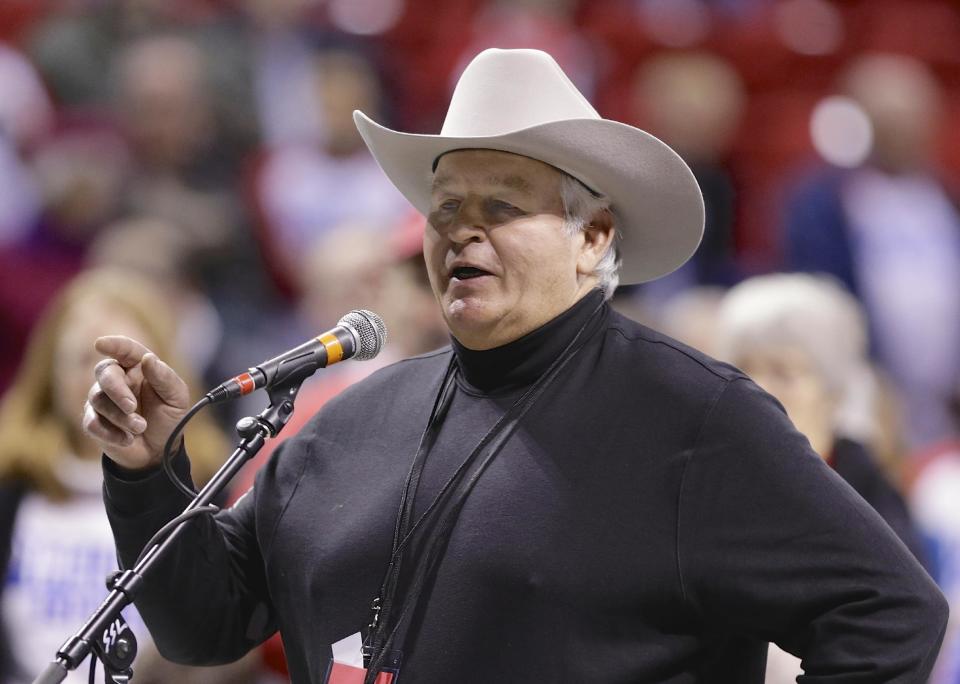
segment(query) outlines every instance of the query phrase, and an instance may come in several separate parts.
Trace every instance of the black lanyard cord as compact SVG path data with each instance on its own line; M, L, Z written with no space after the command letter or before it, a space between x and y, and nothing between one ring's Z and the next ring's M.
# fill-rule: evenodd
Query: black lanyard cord
M425 461L452 400L452 375L449 367L434 405L434 410L407 478L394 538L394 549L381 590L382 605L374 602L379 610L371 631L371 648L366 684L372 683L405 617L418 600L426 580L431 574L453 529L467 498L484 472L519 426L521 420L558 376L563 369L587 343L584 333L604 306L602 302L590 315L587 320L563 351L540 378L518 399L507 410L482 438L445 484L429 506L410 529L404 533L403 529L409 522L414 496ZM434 526L436 532L429 537L415 566L410 588L395 622L391 620L403 551L414 534L448 497L453 491L456 495ZM466 470L486 451L485 455L457 493L455 486L463 477Z
M416 453L405 481L395 527L391 554L380 590L371 607L373 613L367 642L375 645L375 637L378 633L378 626L384 622L392 611L393 601L402 566L402 552L413 535L448 489L453 478L446 483L430 506L411 528L407 530L413 510L414 499L428 454L432 448L446 413L452 401L456 367L452 356L436 396L428 423L421 436Z
M446 369L427 424L420 438L416 454L406 477L400 503L400 513L397 517L392 544L391 563L395 561L399 550L404 546L411 531L405 530L413 509L412 505L408 506L408 502L412 503L426 459L420 457L432 449L433 443L452 400L452 390L456 367L453 355Z
M440 409L435 412L426 428L406 481L395 533L394 547L380 592L373 603L374 616L371 622L371 632L367 641L372 644L371 652L379 652L383 631L392 613L397 585L402 567L403 551L419 529L423 527L447 496L454 485L477 456L503 428L506 421L531 393L535 386L527 390L487 432L444 484L434 499L409 530L404 533L405 522L409 521L414 503L414 496L427 458L452 400L452 388L454 384L456 370L455 357L452 358L435 404Z

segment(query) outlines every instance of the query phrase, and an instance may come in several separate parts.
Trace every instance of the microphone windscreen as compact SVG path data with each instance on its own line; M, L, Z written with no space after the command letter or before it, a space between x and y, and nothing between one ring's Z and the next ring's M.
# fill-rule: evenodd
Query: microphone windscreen
M378 355L386 341L387 337L386 327L381 317L368 310L353 310L342 317L338 324L351 329L355 334L357 341L357 349L353 358L359 361L371 359Z

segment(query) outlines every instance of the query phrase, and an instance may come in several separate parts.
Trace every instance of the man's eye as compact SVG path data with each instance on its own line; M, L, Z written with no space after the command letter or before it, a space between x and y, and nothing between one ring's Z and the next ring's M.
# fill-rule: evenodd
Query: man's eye
M499 200L492 200L489 204L490 209L499 213L505 213L513 215L521 215L525 213L523 210L507 202Z
M458 200L454 200L450 199L452 200L447 200L441 203L439 207L441 210L448 211L456 211L460 205L460 203Z

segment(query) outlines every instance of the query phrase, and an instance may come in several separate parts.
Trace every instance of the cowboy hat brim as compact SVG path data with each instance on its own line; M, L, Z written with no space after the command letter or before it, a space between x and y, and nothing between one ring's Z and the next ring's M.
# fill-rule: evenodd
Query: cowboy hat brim
M541 124L495 136L460 137L403 133L383 127L359 111L354 111L354 120L362 137L383 171L410 203L426 217L430 212L432 175L435 161L445 153L462 149L491 149L523 155L549 164L576 178L591 189L609 198L621 234L620 251L622 262L620 282L626 284L646 282L670 273L689 259L700 243L704 226L704 204L698 184L689 168L673 150L654 136L628 125L605 119L567 119Z

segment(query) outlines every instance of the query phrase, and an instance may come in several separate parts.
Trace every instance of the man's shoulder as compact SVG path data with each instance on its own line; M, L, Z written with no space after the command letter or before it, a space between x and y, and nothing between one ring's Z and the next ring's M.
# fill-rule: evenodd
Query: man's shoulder
M350 385L324 405L318 416L322 415L325 422L344 419L369 421L376 420L378 415L414 405L429 404L441 381L453 350L447 346L427 353L397 361L375 371L365 378Z
M415 356L396 361L379 369L362 380L350 386L344 393L356 394L361 397L388 391L397 390L410 391L422 386L429 386L433 384L432 380L439 380L448 366L453 349L448 345L441 348Z
M636 372L649 380L681 385L689 383L702 391L705 385L722 386L733 380L746 378L743 372L731 365L713 358L703 352L614 311L609 320L607 345L615 354L617 363L623 366L625 372Z

